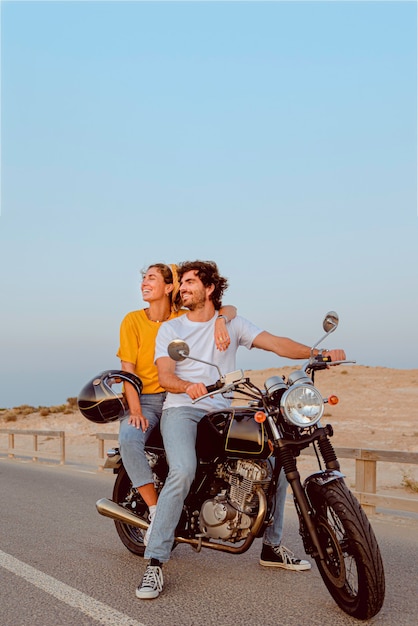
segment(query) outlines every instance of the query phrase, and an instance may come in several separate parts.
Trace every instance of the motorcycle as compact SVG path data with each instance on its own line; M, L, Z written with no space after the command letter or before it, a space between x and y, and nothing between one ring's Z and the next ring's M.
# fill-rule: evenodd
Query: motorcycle
M218 370L219 378L203 397L224 394L236 400L229 408L208 413L199 423L196 446L198 468L177 527L174 545L188 544L198 552L204 548L236 554L247 552L255 539L262 536L273 518L276 486L282 467L290 485L299 522L299 531L306 554L312 557L329 592L339 607L349 615L361 620L369 619L379 612L383 604L385 592L384 570L378 543L367 516L346 484L330 439L333 434L333 426L321 424L325 403L335 404L338 400L334 395L324 399L314 384L315 372L353 360L333 362L321 352L314 358L313 351L338 325L338 315L332 311L325 316L323 324L325 335L312 347L310 359L300 368L292 372L288 377L272 376L265 381L263 389L254 385L241 369L224 375ZM143 556L145 550L143 539L149 524L147 507L128 477L118 447L108 451L104 468L111 468L116 475L112 500L102 498L95 504L99 513L113 519L121 541L134 554ZM146 454L153 472L157 492L161 491L169 471L159 430L154 428L146 443ZM302 481L296 464L301 450L313 446L320 469ZM187 343L177 339L168 346L169 356L177 361L185 359L201 360L189 354ZM111 378L117 379L127 373L111 372ZM234 404L241 399L246 399L245 407ZM128 383L136 378L129 374Z

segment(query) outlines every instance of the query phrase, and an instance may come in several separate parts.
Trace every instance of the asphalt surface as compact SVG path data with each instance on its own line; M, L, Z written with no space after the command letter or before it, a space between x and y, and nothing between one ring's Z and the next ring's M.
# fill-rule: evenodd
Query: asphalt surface
M0 535L0 626L7 626L160 626L233 626L240 624L275 626L346 626L356 624L372 624L382 626L416 626L418 619L417 576L418 550L418 520L394 515L379 515L371 521L379 541L385 567L387 588L385 602L380 613L370 621L360 622L344 614L330 597L314 564L310 572L293 572L262 567L258 564L260 540L256 541L247 553L235 556L208 550L197 553L184 544L176 548L169 563L164 566L165 589L157 600L141 601L134 596L146 565L142 559L131 554L120 542L112 521L96 513L95 502L102 497L110 497L114 478L112 474L74 468L58 467L0 459L1 496ZM295 511L290 501L286 504L285 544L301 557L305 556L299 536Z

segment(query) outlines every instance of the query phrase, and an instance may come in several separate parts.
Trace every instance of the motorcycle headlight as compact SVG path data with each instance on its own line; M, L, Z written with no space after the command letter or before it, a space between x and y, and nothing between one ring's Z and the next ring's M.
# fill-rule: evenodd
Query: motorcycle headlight
M324 404L322 396L316 388L311 385L300 384L292 387L283 394L281 401L281 407L285 420L292 425L302 428L306 428L315 424L321 419L324 411Z

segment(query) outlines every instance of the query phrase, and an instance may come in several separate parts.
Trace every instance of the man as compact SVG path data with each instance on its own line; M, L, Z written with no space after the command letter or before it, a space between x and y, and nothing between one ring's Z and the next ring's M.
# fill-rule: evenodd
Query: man
M161 427L169 468L169 474L158 500L156 513L149 534L144 558L150 559L141 584L136 591L137 597L143 599L157 598L163 587L162 564L169 560L174 539L174 533L182 511L183 504L195 475L197 462L195 448L198 423L209 410L223 409L231 403L220 394L205 399L193 406L192 401L207 393L206 385L213 384L218 376L215 367L187 359L177 363L168 356L167 347L171 340L179 337L188 343L191 355L198 355L200 359L217 365L222 372L235 371L235 358L238 347L259 348L290 359L309 359L311 348L284 337L279 337L262 330L247 320L239 316L227 323L231 343L226 351L217 351L213 337L213 327L220 309L222 296L228 285L227 280L220 276L215 262L196 261L183 263L179 268L180 294L183 306L189 310L186 314L161 326L157 336L155 357L160 383L168 392L163 408ZM310 563L293 557L280 543L282 531L287 481L282 470L276 495L276 511L273 524L264 533L260 564L298 570L310 569ZM343 350L333 350L328 353L332 360L343 360L345 355Z

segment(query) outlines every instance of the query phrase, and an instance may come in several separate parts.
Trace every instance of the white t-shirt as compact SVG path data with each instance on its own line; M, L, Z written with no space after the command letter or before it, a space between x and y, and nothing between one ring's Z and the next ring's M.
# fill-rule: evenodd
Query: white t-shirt
M228 332L230 336L231 343L226 351L219 351L216 347L214 337L214 327L218 312L216 312L211 320L204 322L189 321L187 314L168 321L161 325L157 335L155 354L155 363L159 357L168 357L167 345L174 339L182 339L187 343L190 349L190 355L207 362L216 364L223 375L236 369L236 354L239 346L244 346L250 350L255 337L263 331L245 318L238 316L228 323ZM219 378L219 373L216 367L188 359L176 363L175 373L179 378L192 382L203 382L206 386L215 383ZM208 411L229 407L231 401L225 398L220 393L211 398L206 398L196 403L196 408ZM168 393L164 404L164 408L192 405L192 401L188 394L184 393L178 394Z

